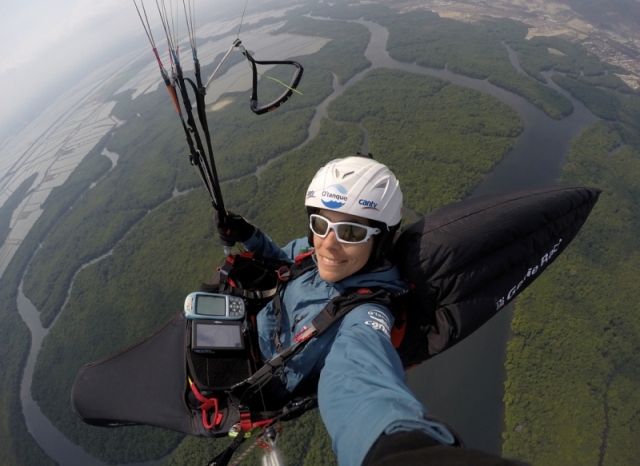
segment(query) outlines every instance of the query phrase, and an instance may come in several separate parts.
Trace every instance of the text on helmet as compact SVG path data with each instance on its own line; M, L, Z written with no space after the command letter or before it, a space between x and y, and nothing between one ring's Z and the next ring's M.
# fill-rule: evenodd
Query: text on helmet
M376 209L377 205L377 203L373 201L362 199L361 198L358 202L358 204L366 208Z

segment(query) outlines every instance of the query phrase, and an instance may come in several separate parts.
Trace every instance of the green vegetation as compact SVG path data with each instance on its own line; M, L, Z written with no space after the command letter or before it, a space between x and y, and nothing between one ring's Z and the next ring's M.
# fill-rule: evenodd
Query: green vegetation
M399 61L417 64L424 67L445 68L453 72L478 79L487 79L494 84L522 96L545 111L552 118L560 119L572 113L573 107L569 100L554 90L546 87L531 78L518 74L511 64L503 42L528 44L524 39L527 33L526 25L505 19L489 21L478 24L469 24L439 17L436 13L425 11L413 11L409 14L400 15L384 5L359 5L336 3L330 5L324 4L312 8L311 13L318 16L346 20L356 20L360 18L378 23L389 30L387 49L391 57ZM576 47L574 55L582 58L583 52ZM574 46L567 42L563 49Z
M633 128L638 128L638 122L640 122L640 96L636 94L621 93L611 90L594 87L582 81L577 77L570 75L566 76L558 74L554 74L553 79L556 83L570 92L575 97L581 101L596 115L606 120L613 121L618 121L623 125ZM633 137L626 129L625 132L628 136Z
M557 37L536 37L530 40L524 40L528 29L525 25L506 19L489 20L478 24L468 24L440 17L434 13L426 11L415 11L401 16L383 5L324 4L311 9L313 15L350 20L364 19L377 22L388 29L389 35L387 46L390 56L397 60L435 68L447 68L452 72L479 79L487 79L495 85L522 96L540 108L553 118L560 119L571 114L574 109L569 99L543 84L547 81L539 72L551 70L578 75L584 74L578 79L594 91L593 84L626 92L630 89L612 73L619 71L616 67L604 64L580 47ZM509 59L505 44L517 52L520 64L529 76L517 73ZM605 71L611 72L604 76Z
M606 90L602 90L560 74L554 74L552 78L554 82L568 91L587 106L591 111L602 119L612 121L617 119L617 100L614 94Z
M30 346L30 332L18 314L16 306L16 295L22 273L15 258L0 281L0 355L0 391L3 395L0 399L0 464L7 465L42 466L54 466L54 462L40 449L27 430L21 408L20 395L20 385L24 365ZM26 266L28 259L20 265Z
M145 130L138 134L146 134L160 144L171 147L172 140L158 128L146 124L145 118L137 118L121 128L110 148L120 155L118 165L95 187L87 192L75 202L73 209L62 213L65 218L61 220L58 227L49 235L31 263L29 271L25 279L24 292L41 312L41 320L45 326L49 326L64 302L71 279L82 264L109 251L115 244L146 212L171 196L175 178L169 162L162 151L153 152L146 157L140 156L145 150L144 138L132 135L130 131ZM148 101L153 97L141 96L143 100ZM124 148L119 144L128 144ZM126 191L128 196L121 195Z
M493 75L488 78L488 81L493 84L516 94L522 95L535 105L540 108L551 117L555 119L560 119L569 115L573 112L573 105L570 100L560 94L553 89L520 74L509 74L507 75Z
M339 83L343 85L357 73L369 67L371 63L364 57L364 52L369 42L370 34L366 27L358 24L330 21L317 20L306 17L294 16L276 33L288 33L302 35L323 37L331 40L314 57L313 61L308 66L306 58L302 59L305 63L305 68L309 74L318 74L329 70L337 75ZM306 89L313 87L305 84Z
M45 340L37 364L32 390L45 415L68 437L110 464L137 461L164 456L176 446L182 436L165 430L140 427L121 429L102 429L83 425L69 409L70 389L78 367L114 353L153 332L180 310L185 292L213 276L212 265L222 252L215 257L206 239L212 237L212 217L202 188L166 203L152 214L145 217L114 250L114 254L77 274L67 307ZM55 371L58 375L52 378L49 371Z
M628 146L610 156L611 151L623 141L612 124L597 122L589 127L573 142L561 182L598 186L603 192L586 225L572 245L518 302L512 328L516 336L509 344L507 353L506 410L505 455L530 461L535 465L577 464L590 465L637 464L640 460L638 449L633 446L640 430L640 398L637 388L640 378L640 356L638 352L640 329L637 270L640 266L640 191L637 184L640 174L640 149Z
M0 393L2 393L0 409L0 463L4 465L37 466L46 466L55 464L39 447L28 432L23 417L19 395L22 372L30 345L30 334L18 313L16 305L17 290L29 262L43 240L56 224L62 213L67 211L83 192L87 190L92 182L100 178L108 170L110 163L106 157L99 155L108 136L107 134L85 158L63 186L54 189L47 201L43 205L44 211L34 226L29 232L0 280L0 358Z
M380 69L371 72L361 81L345 92L343 97L333 102L329 109L331 118L359 123L366 127L371 137L369 149L392 169L402 181L405 205L424 214L439 206L460 200L466 196L504 155L512 148L513 140L522 130L522 123L515 111L488 95L437 79L399 71Z
M628 86L624 81L615 74L609 73L609 74L597 76L586 76L580 75L572 76L573 78L582 83L594 86L598 86L624 93L634 93L633 89Z
M113 114L128 122L109 135L89 154L64 185L52 193L42 214L0 282L0 371L0 463L11 465L53 464L34 443L23 424L18 397L20 375L30 338L14 307L18 283L41 241L25 279L25 292L42 312L42 321L49 325L58 313L74 274L84 263L113 249L113 254L77 273L67 306L45 340L37 364L33 387L34 397L55 426L94 455L110 463L139 461L171 454L168 465L205 463L227 442L190 438L153 428L98 429L82 424L69 409L69 391L78 367L123 348L155 330L180 309L184 295L211 278L223 255L215 234L208 200L194 169L189 164L182 131L165 89L130 100L130 94L120 94ZM606 464L636 464L633 432L638 432L637 366L637 300L637 195L640 107L637 95L615 93L615 80L567 76L570 86L607 87L598 90L612 97L615 124L597 123L575 141L563 181L598 185L606 191L577 241L519 302L508 358L506 454L545 464L592 463L603 450ZM234 101L222 110L208 114L226 207L246 216L280 244L305 234L304 191L317 168L331 159L355 153L363 143L363 126L371 137L369 149L400 176L407 205L423 213L465 197L512 146L523 126L516 112L491 97L433 78L382 69L374 70L333 102L316 138L301 147L315 107L332 92L333 73L342 84L369 65L363 54L369 38L366 28L354 23L321 21L299 16L306 11L298 8L280 31L332 39L319 53L299 59L306 68L300 91L278 111L259 118L248 112L248 92L227 95ZM426 13L399 16L384 6L321 5L312 9L315 15L376 21L390 29L389 51L395 59L443 67L492 82L526 97L556 119L572 112L569 101L533 79L514 72L502 41L514 48L533 74L547 68L542 53L552 46L570 58L549 58L572 72L598 68L562 41L517 48L527 28L509 20L467 26ZM330 442L316 411L286 425L278 443L289 464L334 465ZM264 78L260 83L260 102L268 102L283 90ZM121 156L115 169L100 152L106 146ZM268 74L288 82L290 69L272 69ZM275 160L257 177L251 175L268 160ZM246 464L257 464L260 453L257 449ZM189 193L172 199L173 188ZM609 157L621 141L628 145Z
M519 60L522 67L529 75L542 82L547 82L539 72L553 70L559 72L578 74L583 73L587 76L602 75L609 67L595 56L591 55L584 49L579 46L557 37L535 37L530 40L507 40L510 46L518 52ZM551 53L548 49L554 49L557 53Z
M10 232L10 221L15 210L24 199L28 191L38 174L34 173L22 182L19 186L9 197L0 208L0 244L4 243Z
M441 18L431 12L412 12L412 15L397 15L386 17L379 22L389 30L389 39L387 48L391 57L403 62L416 63L422 66L440 68L446 67L452 72L478 79L487 79L495 85L522 96L540 108L553 118L560 119L572 113L573 107L569 100L557 92L522 74L518 74L511 64L504 42L523 42L526 31L520 25L516 26L512 21L503 20L472 25ZM519 55L522 62L523 56Z

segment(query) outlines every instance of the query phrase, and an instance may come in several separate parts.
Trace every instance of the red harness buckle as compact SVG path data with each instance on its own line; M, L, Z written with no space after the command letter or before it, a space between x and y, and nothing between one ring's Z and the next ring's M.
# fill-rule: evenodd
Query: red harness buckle
M248 432L255 428L259 427L263 428L273 423L272 419L263 420L263 421L252 422L251 417L250 411L245 408L240 410L240 419L239 423L240 431Z
M241 430L247 432L252 429L253 426L251 420L250 412L248 411L242 411L244 412L240 412L240 424Z

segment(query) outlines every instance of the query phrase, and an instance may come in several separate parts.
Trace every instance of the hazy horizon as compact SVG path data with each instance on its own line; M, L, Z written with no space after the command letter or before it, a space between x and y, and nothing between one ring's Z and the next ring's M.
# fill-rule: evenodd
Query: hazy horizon
M126 53L149 45L132 0L104 0L99 3L87 3L80 0L62 0L54 5L43 0L34 0L28 4L10 2L0 20L0 40L9 46L4 48L6 59L0 63L0 87L6 91L3 100L3 110L0 114L0 149L7 140L45 108L59 95L67 91L90 71ZM240 17L244 3L240 2L231 6L223 0L196 0L197 23L212 15L215 8L221 17L237 9ZM145 2L152 26L160 27L154 2ZM158 29L156 41L160 42L163 37ZM259 4L253 0L253 7Z

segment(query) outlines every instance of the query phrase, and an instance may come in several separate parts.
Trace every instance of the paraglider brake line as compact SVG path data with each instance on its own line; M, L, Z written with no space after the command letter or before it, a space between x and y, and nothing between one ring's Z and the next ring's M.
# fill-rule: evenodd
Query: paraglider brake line
M167 7L164 0L155 0L168 45L171 76L166 70L158 53L144 4L144 0L133 0L137 12L150 42L162 76L182 123L189 149L190 164L196 166L220 218L225 218L228 214L224 206L214 158L206 111L205 94L213 79L233 49L238 47L249 62L253 73L253 86L250 102L251 110L258 115L275 110L292 95L300 81L303 69L299 63L292 61L256 61L242 44L239 37L248 2L246 0L236 38L206 83L202 84L201 72L196 47L195 6L191 0L182 0L195 69L195 81L184 77L179 55L179 46L176 19L179 15L178 7L173 11L171 6ZM259 106L257 87L258 76L257 65L292 65L297 69L289 85L271 77L264 76L283 85L287 90L275 100L264 106ZM187 82L191 85L195 98L195 102L200 128L197 126L187 86ZM205 142L200 137L203 133Z

